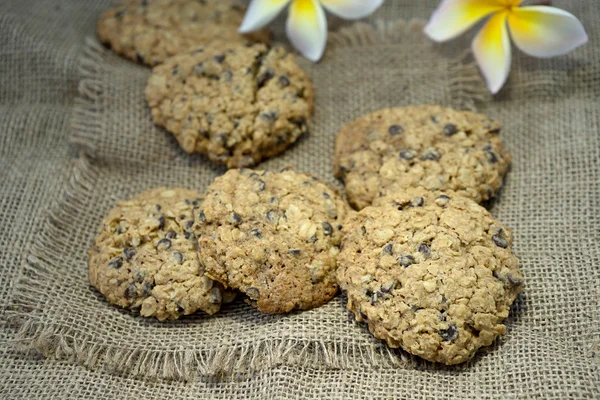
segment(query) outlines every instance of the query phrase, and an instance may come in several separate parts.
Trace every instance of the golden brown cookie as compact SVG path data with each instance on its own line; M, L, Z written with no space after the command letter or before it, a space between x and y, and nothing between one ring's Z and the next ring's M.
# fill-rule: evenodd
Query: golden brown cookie
M244 169L229 171L209 186L202 210L199 214L197 234L201 256L209 276L229 287L241 290L260 311L268 313L284 313L296 309L305 310L320 306L330 300L338 291L335 276L336 260L339 249L342 225L349 208L336 192L312 176L285 170L280 173Z
M512 235L509 229L492 218L488 211L470 199L452 194L434 193L421 188L412 188L377 200L378 206L368 207L346 220L343 247L338 257L337 281L348 296L348 309L354 313L358 321L365 321L374 336L385 341L392 348L400 347L427 360L448 364L456 364L470 360L480 347L490 345L496 337L505 333L505 325L501 322L508 316L511 305L520 291L523 279L518 267L518 260L512 252Z
M119 202L103 221L94 245L89 251L89 280L111 303L128 308L140 309L140 315L148 317L153 316L160 320L173 319L202 310L212 315L220 309L223 298L223 287L204 275L204 270L198 258L196 237L192 231L193 210L201 205L202 199L196 192L179 188L170 189L160 188L146 191L131 200Z
M264 159L282 152L307 131L307 125L313 109L314 88L306 73L297 65L293 56L280 47L270 49L261 44L246 46L215 44L170 58L164 63L154 68L146 89L146 95L155 123L164 127L176 137L180 145L186 152L207 154L212 161L232 168L252 166Z
M244 43L250 40L268 42L270 38L269 30L264 29L247 37L236 33L245 15L245 6L236 0L126 0L122 4L103 13L98 21L97 30L99 39L118 53L140 63L152 66L159 64L171 56L192 50L216 40L220 40L230 43Z
M349 200L355 209L361 209L371 204L376 197L407 188L421 186L431 190L450 190L479 202L491 199L500 188L510 163L510 157L504 149L499 136L501 125L484 115L428 105L413 107L384 109L359 118L345 126L337 136L334 165L336 176L344 181Z

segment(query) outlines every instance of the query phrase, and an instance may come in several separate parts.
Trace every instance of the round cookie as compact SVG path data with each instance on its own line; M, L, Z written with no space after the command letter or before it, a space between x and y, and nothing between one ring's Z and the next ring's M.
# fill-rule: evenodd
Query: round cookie
M344 181L348 198L354 208L361 209L371 204L375 197L411 187L424 187L430 190L454 191L461 195L480 202L490 199L499 190L510 163L510 156L506 153L498 134L502 126L483 115L430 105L414 107L384 109L359 118L345 126L337 136L336 141L334 168L336 176Z
M124 307L140 309L140 315L147 317L153 316L160 320L173 319L202 310L212 315L220 309L224 293L221 285L205 276L197 251L197 242L192 229L194 219L193 212L201 205L202 199L196 192L179 188L170 189L160 188L145 191L132 200L119 202L102 222L100 232L96 238L94 246L89 250L89 280L111 303Z
M284 313L296 309L305 310L320 306L334 297L338 290L335 278L336 258L339 251L342 225L348 211L348 206L335 191L311 176L287 170L278 173L244 169L229 171L209 186L202 210L199 214L198 232L200 253L208 275L226 286L241 290L249 297L251 304L266 313Z
M101 15L97 27L97 33L100 40L118 53L140 63L152 66L162 63L170 56L189 51L216 40L221 40L231 43L245 43L248 39L268 42L271 34L265 29L248 36L238 35L237 30L243 19L246 7L238 1L228 0L125 0L122 5L108 10Z
M206 153L213 162L226 165L230 168L252 166L264 159L282 152L307 131L307 124L313 109L314 88L308 76L296 63L293 56L280 47L269 49L263 44L244 46L214 44L190 53L182 54L171 58L154 69L146 89L146 95L155 123L173 133L181 146L187 153Z
M469 360L480 347L490 345L496 337L505 333L505 326L501 322L508 316L511 305L520 291L523 279L518 267L518 260L512 252L512 235L509 229L493 219L489 212L472 200L452 194L437 194L421 188L412 188L376 201L380 206L365 208L345 222L343 247L338 257L337 279L343 291L347 293L348 307L360 322L366 321L373 336L386 341L391 348L400 348L427 360L448 364L456 364Z

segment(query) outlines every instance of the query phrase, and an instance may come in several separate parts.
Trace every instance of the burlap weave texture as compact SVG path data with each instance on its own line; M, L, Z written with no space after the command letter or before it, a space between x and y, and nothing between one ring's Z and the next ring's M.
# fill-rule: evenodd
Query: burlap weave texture
M156 383L144 389L149 396L186 389L190 397L202 391L235 398L247 388L251 397L278 396L264 389L249 390L270 383L298 397L302 396L300 375L311 376L324 389L307 392L311 397L440 397L457 398L529 397L542 393L554 398L590 398L600 394L595 354L598 350L600 252L598 181L600 148L598 96L600 86L597 48L589 46L569 56L544 62L517 56L508 89L492 100L465 50L469 43L463 39L445 46L433 45L421 35L422 21L388 18L387 22L353 25L331 36L327 55L319 65L301 61L317 86L317 110L310 135L281 156L260 165L264 169L276 169L287 164L315 174L336 185L332 175L333 138L341 126L357 116L383 107L427 103L478 109L504 122L503 136L515 162L506 185L491 212L512 228L527 283L507 323L509 335L465 365L451 368L435 366L398 351L390 351L350 318L344 308L345 298L339 297L320 309L284 316L266 316L239 302L212 318L199 315L166 324L147 320L108 305L87 282L86 253L100 219L116 201L156 185L181 185L200 190L224 170L209 163L203 156L184 154L170 135L153 125L142 94L149 71L111 54L90 38L79 61L81 79L72 119L72 144L81 152L38 234L32 237L32 245L6 315L19 327L17 343L56 358L90 367L99 382L125 385L139 378L188 380L196 383ZM578 14L590 19L588 6L570 6ZM102 370L123 375L102 377ZM339 390L344 381L354 389Z

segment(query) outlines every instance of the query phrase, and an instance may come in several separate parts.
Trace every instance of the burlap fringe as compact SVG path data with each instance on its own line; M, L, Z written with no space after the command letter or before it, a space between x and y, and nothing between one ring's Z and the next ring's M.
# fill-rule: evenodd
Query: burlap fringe
M416 43L422 45L437 46L423 32L427 21L423 19L412 19L408 21L401 19L393 21L379 20L372 23L358 22L340 29L336 32L330 32L328 38L329 52L337 48L386 45L391 46L402 43ZM451 106L460 109L476 110L476 104L490 99L491 97L482 79L470 49L466 49L463 53L451 60L447 80L449 84L450 96L453 102Z
M103 132L105 127L102 124L100 118L96 118L96 115L102 112L102 104L99 100L103 93L102 83L98 78L101 74L102 65L104 64L103 54L107 51L100 43L93 39L88 37L86 43L79 67L80 80L78 89L79 95L75 100L74 111L71 127L71 133L70 142L76 146L78 150L93 157L95 151L94 142L94 138L99 132Z

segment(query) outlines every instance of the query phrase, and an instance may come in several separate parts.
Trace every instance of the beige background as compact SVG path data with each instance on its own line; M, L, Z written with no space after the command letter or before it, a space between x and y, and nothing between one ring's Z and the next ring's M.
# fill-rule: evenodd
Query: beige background
M503 136L515 162L500 199L489 206L493 214L512 228L527 283L508 321L508 335L468 364L452 368L433 365L398 351L390 351L375 339L344 310L345 299L340 296L321 309L284 316L266 316L239 302L213 319L198 315L170 325L149 321L109 306L87 283L85 250L90 244L99 220L115 201L156 185L182 185L202 190L222 169L210 165L203 157L185 155L169 135L153 126L141 94L149 71L104 51L93 39L95 20L108 1L25 1L5 0L0 16L0 222L2 227L0 259L0 396L7 398L54 398L79 396L89 398L485 398L592 398L600 396L598 365L600 249L598 183L600 168L599 110L600 76L597 21L600 16L592 0L554 2L582 17L592 42L568 56L545 61L516 56L509 86L496 98L489 97L465 50L469 46L466 38L439 47L422 38L420 21L393 22L400 18L428 17L437 1L390 0L371 20L385 19L390 22L354 27L332 36L327 55L319 65L301 62L317 84L317 110L311 134L283 155L260 166L271 169L287 164L315 173L335 184L331 171L332 138L344 122L380 107L428 102L478 109L505 123Z

